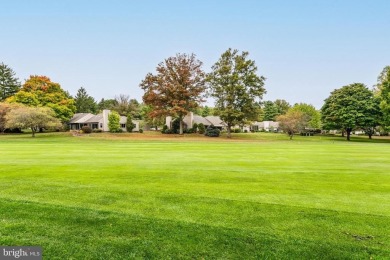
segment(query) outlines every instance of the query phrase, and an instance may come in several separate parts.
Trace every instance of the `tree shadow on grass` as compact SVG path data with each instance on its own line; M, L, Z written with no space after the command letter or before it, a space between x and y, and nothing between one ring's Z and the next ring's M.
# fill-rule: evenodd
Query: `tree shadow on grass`
M386 143L390 144L390 137L380 137L376 136L371 139L368 138L368 136L351 136L351 140L349 141L345 138L347 137L337 136L329 136L332 141L336 141L351 142L370 143Z

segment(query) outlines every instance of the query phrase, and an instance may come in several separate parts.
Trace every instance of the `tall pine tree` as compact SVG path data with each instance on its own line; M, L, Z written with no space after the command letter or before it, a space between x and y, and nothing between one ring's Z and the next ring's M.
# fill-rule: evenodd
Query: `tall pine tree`
M79 113L96 113L97 111L97 103L96 103L94 98L88 95L88 94L85 88L81 87L78 91L74 99L75 100L76 112Z
M18 92L21 86L19 80L15 76L15 72L9 67L3 63L1 63L0 66L0 102L13 95L17 92Z

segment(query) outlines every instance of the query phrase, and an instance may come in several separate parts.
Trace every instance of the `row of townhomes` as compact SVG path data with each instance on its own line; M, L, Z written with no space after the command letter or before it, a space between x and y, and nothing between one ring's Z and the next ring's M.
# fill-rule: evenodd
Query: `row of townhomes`
M108 122L108 115L110 114L110 110L102 110L104 111L100 114L95 115L90 113L76 113L72 118L69 123L69 126L71 130L79 130L84 126L89 126L92 130L97 129L101 130L105 132L109 131ZM126 127L127 117L125 116L120 116L120 125L122 130L126 132ZM131 120L135 126L135 127L132 132L138 132L140 128L139 127L139 121L135 120Z
M221 130L226 129L227 124L218 116L208 116L204 117L199 115L194 114L191 112L183 118L184 128L191 128L195 123L199 125L201 122L206 128L212 126L220 129ZM262 122L252 122L251 124L242 126L236 126L233 128L241 128L241 130L254 131L262 131L260 130L269 131L279 131L279 123L272 121L264 121ZM168 128L172 127L173 118L169 115L166 119L166 124Z
M84 126L89 126L92 130L97 129L105 132L109 132L108 123L108 115L110 114L110 110L103 110L102 114L80 113L76 113L69 122L69 126L71 130L80 130ZM191 111L183 120L184 124L184 128L191 128L195 123L198 124L202 123L206 128L212 126L220 129L221 130L226 129L227 124L218 116L208 116L204 117L199 115L193 114ZM241 128L244 132L244 130L251 131L278 131L279 126L279 122L269 121L265 121L261 122L253 122L249 125L241 126L236 126L233 128ZM120 116L120 125L122 130L126 132L126 126L127 118L124 116ZM138 132L140 128L140 121L136 120L131 120L135 126L132 132ZM166 119L166 124L170 129L172 126L173 118L169 115Z

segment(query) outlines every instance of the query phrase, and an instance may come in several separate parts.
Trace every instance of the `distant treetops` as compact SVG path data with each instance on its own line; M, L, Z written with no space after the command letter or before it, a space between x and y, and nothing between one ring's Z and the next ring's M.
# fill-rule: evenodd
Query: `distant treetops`
M36 114L45 113L65 123L76 113L96 113L104 109L109 109L130 118L143 120L152 126L163 125L165 115L178 118L180 122L180 133L183 134L183 118L190 112L201 111L201 115L212 113L221 117L227 125L228 138L230 137L231 129L234 125L241 125L254 121L267 121L276 120L281 122L281 128L290 133L298 132L304 128L341 130L350 139L351 130L363 128L370 138L379 129L385 132L390 132L390 66L385 67L378 77L378 81L373 90L368 89L363 83L354 83L332 91L319 112L312 105L302 103L292 106L286 101L280 98L275 101L262 101L263 95L267 92L264 86L265 78L259 75L255 61L249 58L249 53L236 50L229 49L224 52L207 73L203 70L203 63L197 59L195 54L178 54L168 58L158 64L155 73L148 73L139 85L144 91L143 99L144 103L140 103L126 95L120 95L112 99L103 99L98 103L87 92L85 88L81 87L74 98L57 83L51 81L49 77L33 75L21 85L13 70L4 63L0 63L0 128L4 130L6 114L17 107L11 104L20 104L28 107L37 108L45 107L53 111L44 110L32 111ZM212 97L216 103L213 108L199 107L206 97ZM25 109L18 109L27 113Z

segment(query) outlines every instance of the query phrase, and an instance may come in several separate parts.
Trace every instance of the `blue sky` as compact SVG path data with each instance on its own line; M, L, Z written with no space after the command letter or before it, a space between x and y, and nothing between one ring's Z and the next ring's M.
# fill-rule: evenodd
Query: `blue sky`
M285 99L291 103L301 102L310 103L320 108L331 91L344 85L360 81L370 87L376 83L376 78L384 67L390 64L390 1L328 0L274 0L244 0L150 1L112 0L108 1L66 0L60 1L0 0L0 61L12 67L22 82L31 75L47 75L74 96L82 85L95 99L110 98L120 94L126 94L141 101L143 92L138 85L148 72L154 72L157 64L165 59L178 53L195 53L204 64L204 71L209 72L211 66L228 47L248 51L251 59L256 61L259 75L267 77L265 100Z

